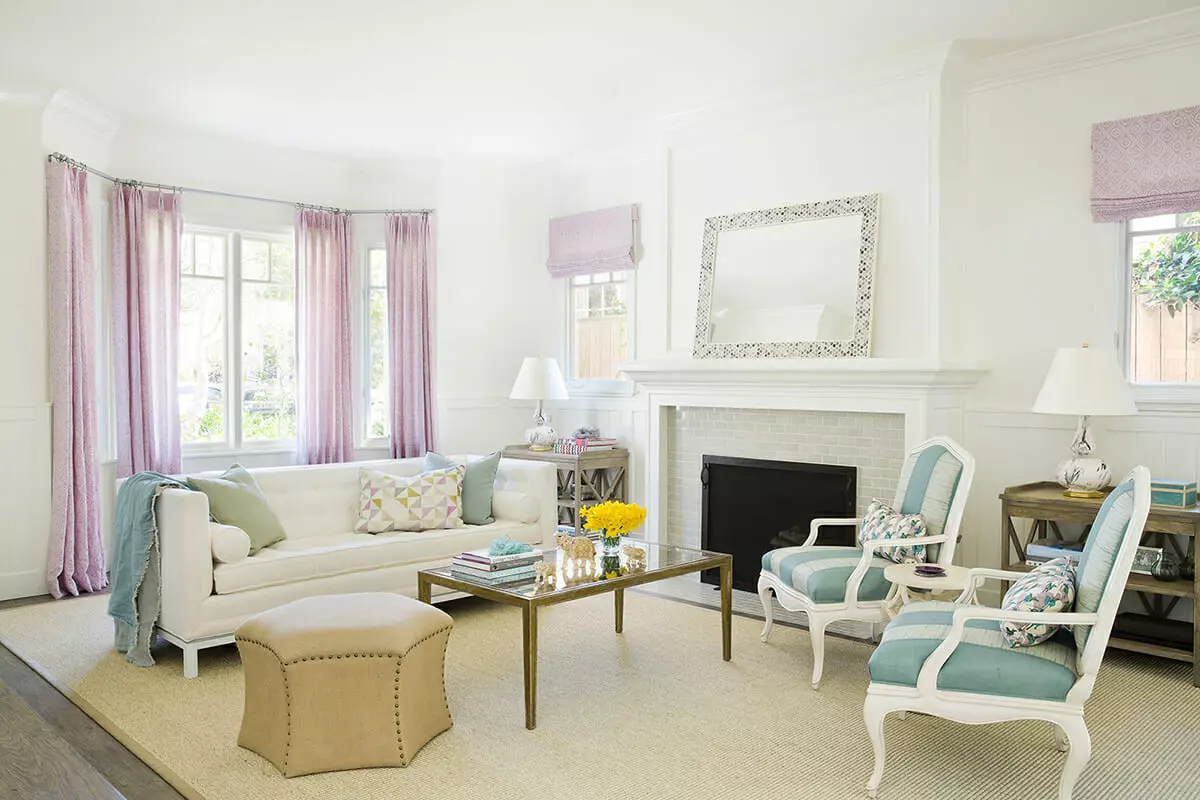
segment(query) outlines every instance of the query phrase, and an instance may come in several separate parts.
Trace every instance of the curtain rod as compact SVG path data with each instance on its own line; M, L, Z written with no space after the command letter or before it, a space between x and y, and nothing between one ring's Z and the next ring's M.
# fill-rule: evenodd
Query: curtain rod
M48 160L57 161L71 165L100 178L116 184L134 185L149 188L182 193L193 193L293 206L300 208L328 211L350 215L369 215L428 214L434 213L435 209L344 209L333 207L316 205L221 191L169 185L117 178L58 152L54 152L48 155Z

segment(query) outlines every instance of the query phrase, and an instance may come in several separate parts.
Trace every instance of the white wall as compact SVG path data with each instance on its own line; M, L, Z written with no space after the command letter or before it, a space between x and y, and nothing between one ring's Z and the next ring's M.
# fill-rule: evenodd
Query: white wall
M1051 478L1054 465L1067 454L1075 419L1036 416L1029 411L1055 348L1083 344L1113 348L1120 323L1121 242L1117 223L1092 223L1088 206L1090 182L1090 131L1092 123L1200 104L1200 85L1184 78L1200 67L1200 45L1169 46L1166 42L1132 58L1126 52L1088 62L1086 67L1037 72L976 87L968 96L971 254L965 262L968 289L959 298L971 321L968 334L971 353L992 369L972 395L966 442L977 458L978 469L964 524L963 558L966 563L997 565L1000 559L999 493L1005 486ZM1195 479L1200 473L1200 409L1155 409L1144 406L1136 418L1097 421L1099 449L1118 478L1134 464L1146 464L1155 475Z
M50 435L45 248L45 185L42 152L42 106L32 98L0 99L0 264L5 292L0 293L0 337L5 343L0 361L8 378L0 387L0 450L8 455L0 469L0 598L43 592L50 514Z

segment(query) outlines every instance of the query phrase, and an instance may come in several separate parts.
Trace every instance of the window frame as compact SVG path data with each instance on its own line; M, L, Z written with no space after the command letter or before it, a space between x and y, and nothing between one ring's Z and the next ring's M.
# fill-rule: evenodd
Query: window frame
M371 414L371 342L370 296L373 289L383 288L386 296L387 283L381 287L371 284L371 253L384 252L386 282L386 243L381 242L369 244L363 248L359 273L359 308L358 321L361 346L356 358L359 377L357 391L357 410L359 420L357 434L359 445L362 449L389 448L391 443L390 412L385 416L385 432L383 436L370 436Z
M263 455L296 452L296 438L246 442L243 438L243 412L244 394L242 370L242 274L241 255L243 238L274 243L292 244L294 258L298 261L293 232L272 232L189 223L185 222L182 235L195 234L224 237L226 241L225 305L226 329L224 383L222 389L226 425L224 441L181 443L181 452L185 457L234 456L245 454ZM295 341L297 372L299 367L299 318L300 270L297 262L295 271L293 321L297 335ZM230 398L237 398L236 414ZM183 275L181 271L180 279L195 277Z
M634 383L629 377L610 379L587 379L575 377L575 321L574 290L576 286L572 276L565 279L563 304L564 312L564 377L571 397L632 397L636 391ZM636 359L637 277L637 268L630 267L621 271L627 275L624 281L626 288L627 362Z
M1134 297L1132 284L1133 241L1136 237L1160 235L1186 230L1200 230L1200 225L1177 225L1170 227L1134 231L1130 219L1118 222L1119 281L1118 294L1119 299L1118 328L1114 337L1118 345L1124 374L1134 396L1135 402L1142 410L1177 411L1200 411L1200 382L1135 382L1132 375L1133 323L1132 312Z

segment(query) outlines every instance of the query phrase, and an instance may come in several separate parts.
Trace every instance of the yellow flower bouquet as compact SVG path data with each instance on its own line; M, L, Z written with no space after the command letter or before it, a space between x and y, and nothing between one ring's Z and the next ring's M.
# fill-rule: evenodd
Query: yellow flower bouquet
M584 520L583 526L585 530L601 532L605 538L615 538L633 531L645 521L646 509L638 505L614 501L609 501L581 509L581 515Z
M620 536L629 533L642 525L646 516L646 509L640 506L616 501L609 501L588 507L582 508L580 512L585 530L598 532L602 535L603 554L606 559L616 562L620 544ZM604 571L606 575L610 570L606 561Z

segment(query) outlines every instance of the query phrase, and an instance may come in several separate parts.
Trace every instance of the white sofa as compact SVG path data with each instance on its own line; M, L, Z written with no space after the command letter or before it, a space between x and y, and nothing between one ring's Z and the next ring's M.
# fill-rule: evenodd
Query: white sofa
M359 500L359 466L407 477L422 472L423 458L251 470L285 529L287 539L241 560L215 564L211 542L208 501L204 493L173 489L162 493L157 505L162 571L162 600L158 634L184 650L184 677L197 677L199 649L232 642L235 628L252 615L299 598L322 594L377 591L417 595L417 571L446 564L462 551L487 547L493 539L505 537L535 545L551 542L557 525L556 468L548 463L502 459L496 478L492 524L421 532L353 533Z

